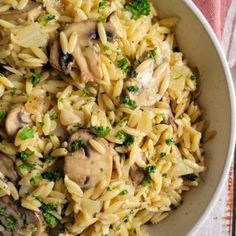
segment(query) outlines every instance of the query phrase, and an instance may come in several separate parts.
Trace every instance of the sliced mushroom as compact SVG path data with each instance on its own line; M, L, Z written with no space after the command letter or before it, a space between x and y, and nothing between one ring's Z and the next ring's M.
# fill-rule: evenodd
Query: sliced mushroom
M71 154L65 157L65 162L64 171L67 176L72 180L79 184L81 188L87 189L91 188L95 186L102 181L106 181L107 184L109 184L111 178L112 170L112 150L108 143L105 139L96 137L90 133L86 130L81 130L71 135L69 146L71 146L75 140L82 140L83 144L83 147ZM105 150L105 154L103 155L98 152L91 147L89 143L89 139L94 139L101 145L102 145Z
M52 66L56 69L68 74L73 67L78 67L81 72L81 77L83 82L94 81L102 79L102 75L100 67L99 46L98 48L97 41L99 38L97 30L97 26L98 22L94 20L88 20L77 23L71 24L63 31L68 39L72 33L76 32L78 36L77 44L72 54L63 54L60 47L59 40L56 40L53 44L50 50L50 62ZM110 41L114 40L115 36L114 28L110 22L105 24L105 28L108 40Z
M18 179L18 176L15 170L15 166L13 161L8 157L2 154L0 154L0 172L7 178L11 181L11 182L16 183Z
M35 230L33 234L31 235L35 236L39 236L42 234L43 230L43 223L41 214L27 210L18 205L18 202L14 201L11 197L7 196L6 196L0 199L0 207L4 213L0 215L0 222L4 229L2 232L4 236L23 236L25 235L23 231L23 229L27 228L28 225L32 226ZM10 225L9 222L13 222Z
M132 167L131 165L130 172L130 176L132 180L136 185L140 185L144 178L145 174L142 168L138 167L137 163L136 165L135 163Z
M42 10L42 5L39 4L34 2L29 2L24 9L20 10L10 10L3 12L0 14L0 18L6 20L13 20L26 19L31 11L34 11L35 14L33 15L37 15L39 16Z
M124 86L126 94L133 100L135 100L137 105L146 107L148 106L152 106L161 99L165 92L168 86L168 80L166 80L166 84L162 82L164 81L166 76L169 76L169 69L166 63L162 65L154 71L155 65L155 64L154 60L150 59L149 59L140 64L136 69L137 74L138 72L137 78L133 79L128 79L125 84ZM130 90L131 86L137 86L138 90L134 92Z
M30 113L27 112L25 108L22 104L20 104L18 105L8 113L5 124L6 128L6 131L9 136L15 136L18 130L23 127L27 124L31 123Z

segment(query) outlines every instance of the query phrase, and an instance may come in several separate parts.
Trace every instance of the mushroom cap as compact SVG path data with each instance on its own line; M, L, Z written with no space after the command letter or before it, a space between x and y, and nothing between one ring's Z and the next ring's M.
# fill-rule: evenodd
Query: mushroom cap
M11 182L16 183L18 179L18 176L15 170L15 165L11 158L8 157L2 154L0 154L0 172L11 181Z
M41 214L39 213L28 210L18 205L18 202L17 202L10 197L6 196L1 198L0 205L1 208L4 208L4 217L0 217L0 221L2 226L4 227L4 231L2 231L3 235L6 236L22 236L26 235L22 232L20 232L20 230L29 225L34 225L37 230L37 231L33 233L33 236L40 236L43 231L43 222ZM7 217L12 217L15 219L16 223L15 227L13 231L7 228L7 220L6 222Z
M73 67L77 67L80 69L82 81L84 82L100 80L102 79L102 72L100 67L101 63L100 58L100 49L97 44L97 40L99 39L98 31L97 27L98 21L94 20L87 20L76 23L73 23L68 25L63 32L68 39L72 33L77 33L77 44L71 54L63 54L61 50L60 44L58 39L54 41L51 47L50 52L50 63L54 68L67 74L69 74ZM113 41L115 38L115 30L111 22L108 22L104 25L107 36L108 41Z
M84 147L73 153L65 157L65 162L64 171L67 176L72 180L79 184L81 188L87 189L95 186L100 182L105 180L108 185L111 179L112 169L112 165L113 161L112 156L112 150L107 141L102 138L98 138L93 135L87 130L81 130L71 135L69 146L74 141L78 139L82 140L84 143ZM105 150L105 154L103 155L98 152L91 147L89 143L89 139L94 139L102 145Z
M17 106L8 113L5 123L6 131L9 136L15 136L18 130L27 124L31 123L31 120L30 115L22 104L18 104Z
M140 185L144 178L144 172L142 168L141 170L141 168L136 165L138 164L133 164L130 169L130 176L132 180L136 185Z

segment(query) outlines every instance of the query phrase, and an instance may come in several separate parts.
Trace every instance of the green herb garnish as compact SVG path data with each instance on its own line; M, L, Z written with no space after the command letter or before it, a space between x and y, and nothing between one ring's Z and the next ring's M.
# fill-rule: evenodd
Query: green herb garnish
M129 3L125 4L125 8L126 10L131 12L132 14L132 19L137 20L141 15L145 15L148 16L150 14L151 10L150 5L148 1L149 0L133 0Z
M99 126L101 127L94 127L93 130L98 137L104 137L102 138L106 137L110 132L112 130L108 127L104 127L106 128Z
M156 169L156 166L148 166L146 169L146 171L148 174L155 173Z
M57 181L62 178L62 172L58 171L54 171L50 172L46 172L42 173L42 177L45 179L49 179L48 180L56 182Z
M26 127L21 130L19 135L20 139L25 140L31 138L35 137L34 136L34 133L33 129L29 127Z
M123 101L125 105L129 106L130 108L135 109L137 106L136 101L131 99L130 98L126 96L124 99L124 101Z
M135 93L139 91L139 87L136 85L132 85L134 86L129 86L128 89L129 92Z
M172 139L168 139L164 142L166 142L166 144L170 146L170 145L174 144L174 140Z
M13 231L15 227L17 222L15 218L12 216L8 216L10 217L6 217L6 224L7 228Z
M127 135L124 141L124 145L127 146L129 146L133 144L134 142L134 137L130 135Z
M41 79L41 75L39 74L32 74L31 81L31 82L34 86L39 83Z
M108 190L109 192L113 190L112 189L109 185L107 188L107 192Z
M103 45L103 51L108 51L110 49L109 46L105 45Z
M157 54L156 49L149 51L147 55L148 58L155 59Z
M102 9L102 10L106 8L107 7L107 3L106 0L101 0L99 3L99 10Z
M4 111L0 111L0 120L3 120L6 116L6 112Z
M58 116L56 112L54 112L50 114L50 120L57 120Z
M143 182L142 180L141 184L144 188L145 187L149 186L151 182L151 179L149 175L147 175L143 178Z
M5 211L5 208L0 208L0 216L3 216Z
M84 140L78 139L76 140L75 140L71 143L70 148L71 148L71 152L75 152L81 148L83 148L85 145L83 141Z
M161 152L160 154L160 158L162 158L166 156L166 153L165 152Z
M131 70L133 71L130 73L131 78L136 78L138 74L139 73L135 70Z
M90 96L89 92L85 89L83 89L83 93L82 96L85 97L90 97Z
M129 62L127 58L122 58L122 59L118 61L118 66L124 73L128 73L127 72L129 68L130 63Z
M192 81L196 81L197 80L197 76L193 75L190 77Z
M46 15L45 17L44 15L43 21L43 25L46 26L48 25L48 23L56 18L54 15Z
M165 174L162 174L162 177L167 178L167 173L163 173Z
M23 152L18 152L16 153L16 157L19 158L24 161L28 159L32 154L33 156L33 152L25 151L21 151Z
M127 195L128 194L128 190L122 190L119 195Z
M38 175L33 176L30 180L31 185L34 186L38 184L42 179L42 175L40 174L36 174Z
M22 172L22 170L31 170L35 169L36 165L37 164L28 163L24 163L22 164L17 167L20 172Z
M116 135L116 138L119 140L124 142L126 138L126 135L124 131L123 130L119 130Z

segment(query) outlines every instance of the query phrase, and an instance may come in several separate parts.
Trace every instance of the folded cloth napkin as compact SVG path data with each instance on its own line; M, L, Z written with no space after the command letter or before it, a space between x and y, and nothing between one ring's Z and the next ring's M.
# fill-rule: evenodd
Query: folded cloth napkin
M208 20L220 41L225 52L228 61L231 68L236 68L236 0L192 0L198 7L202 12Z

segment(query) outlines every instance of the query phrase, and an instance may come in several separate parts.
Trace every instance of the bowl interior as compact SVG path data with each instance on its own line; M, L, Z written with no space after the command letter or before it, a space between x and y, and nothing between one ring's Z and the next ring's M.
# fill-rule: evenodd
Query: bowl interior
M193 189L189 192L184 194L183 203L178 209L165 220L157 225L150 226L151 235L163 235L167 236L171 235L187 235L197 223L209 205L213 196L216 191L222 176L227 174L224 167L227 162L228 150L230 145L231 131L231 104L229 91L227 83L225 70L220 57L215 46L205 28L188 5L188 1L168 0L152 0L157 9L159 17L178 16L180 21L176 29L176 35L179 47L184 53L190 65L198 67L200 74L200 89L201 93L200 100L200 104L207 118L210 122L210 128L217 131L216 137L205 145L207 170L199 187Z

